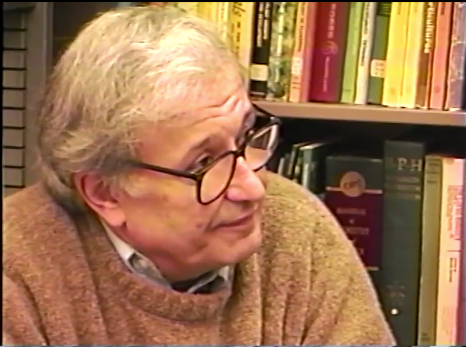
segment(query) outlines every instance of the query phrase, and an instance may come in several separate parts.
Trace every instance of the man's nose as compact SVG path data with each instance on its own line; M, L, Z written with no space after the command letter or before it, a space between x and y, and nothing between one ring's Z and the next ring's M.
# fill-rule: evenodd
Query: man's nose
M226 196L230 201L259 201L263 199L265 195L265 186L263 180L261 180L260 175L252 170L250 168L243 157L239 157L237 163L233 179L227 191Z

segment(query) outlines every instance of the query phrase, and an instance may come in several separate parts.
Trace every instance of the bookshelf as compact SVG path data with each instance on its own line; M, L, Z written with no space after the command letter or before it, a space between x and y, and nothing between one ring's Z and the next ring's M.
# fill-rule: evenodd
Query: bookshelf
M257 100L253 103L283 120L282 134L286 144L286 149L277 156L282 158L286 155L292 153L294 146L308 141L313 142L318 142L324 138L344 137L346 139L357 139L371 143L378 142L382 145L386 140L403 136L410 133L416 133L427 141L442 141L453 147L460 143L466 149L466 111L452 111L430 110L398 108L370 105L355 105L312 102L299 103L276 101ZM463 210L461 220L462 226L462 249L466 249L465 231L466 219L466 201L463 200ZM462 309L460 313L462 321L466 321L466 285L462 284ZM409 213L401 210L410 208L400 199L397 214L404 215L405 221L410 219ZM466 257L463 250L461 265L461 277L466 280ZM391 262L397 267L402 268L406 266L405 261L412 256L405 256L403 261L396 259ZM400 330L400 323L391 318L394 330ZM401 230L412 232L417 227L401 226ZM372 277L375 283L381 279L377 274ZM466 343L466 337L464 332L459 338ZM303 185L304 181L287 176ZM301 176L304 164L297 164L301 166L299 175ZM466 197L466 185L461 193ZM424 225L424 217L417 221ZM392 249L398 247L393 240ZM410 297L415 295L403 293ZM282 174L286 176L286 168ZM382 205L387 200L382 199ZM424 226L419 228L423 232ZM389 313L385 311L386 315L390 317ZM328 204L329 200L323 199ZM462 159L465 151L462 151ZM466 171L464 182L466 182ZM384 294L379 293L380 297Z
M254 101L255 104L278 117L296 119L337 121L402 124L438 126L443 126L466 127L466 112L462 111L444 111L412 109L393 108L381 106L357 105L337 104L311 102L307 103L275 102L276 101Z
M464 197L464 180L454 182L441 176L453 176L464 168L460 166L466 156L466 117L462 71L464 67L464 37L465 10L461 3L321 2L260 2L254 6L249 3L216 3L208 8L199 1L199 8L186 11L218 23L224 21L217 16L227 8L233 8L229 20L233 25L231 31L238 58L243 65L250 68L250 95L256 105L283 120L282 145L269 169L290 179L322 197L360 253L378 291L382 307L400 345L450 344L452 339L465 341L464 334L455 338L447 326L461 325L451 314L450 321L438 312L459 309L442 301L449 289L454 298L460 290L448 284L459 280L459 272L448 281L443 276L453 269L446 263L458 261L444 249L452 232L447 225L453 198L447 188L462 184ZM441 159L437 175L430 177L433 159L429 156L431 144L438 143L454 152L460 147L464 149ZM360 195L345 192L345 184L359 184ZM466 224L466 214L454 212L459 225ZM429 245L430 235L435 234L440 251ZM336 150L328 140L341 139L342 145ZM434 198L431 192L440 186L443 192ZM367 255L375 253L381 254L378 262ZM440 220L444 223L436 227L426 227ZM266 74L257 73L260 66ZM458 165L451 168L450 159ZM183 3L173 3L183 9ZM357 233L366 230L365 236Z

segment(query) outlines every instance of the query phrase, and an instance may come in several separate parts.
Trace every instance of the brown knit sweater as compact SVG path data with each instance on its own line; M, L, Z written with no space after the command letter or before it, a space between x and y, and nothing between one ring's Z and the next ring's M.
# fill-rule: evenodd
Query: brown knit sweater
M50 199L39 184L8 198L4 201L3 264L3 343L26 345L40 344L67 345L151 344L204 345L298 345L302 344L335 345L393 345L394 340L384 319L369 279L352 245L319 200L298 186L275 175L271 175L263 220L264 243L260 252L236 267L233 290L226 289L214 294L199 295L176 292L146 281L126 269L101 229L78 230L61 208Z

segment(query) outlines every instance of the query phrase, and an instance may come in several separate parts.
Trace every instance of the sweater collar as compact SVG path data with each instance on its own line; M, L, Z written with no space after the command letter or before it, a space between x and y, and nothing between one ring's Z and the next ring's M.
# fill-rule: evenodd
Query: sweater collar
M104 221L100 220L101 223L109 239L125 265L134 273L144 277L156 284L168 288L173 289L170 283L164 277L155 264L146 257L116 235ZM225 285L229 286L231 284L233 273L233 267L226 266L218 270L202 276L195 282L186 289L186 293L194 293L203 287L208 285L220 277L222 283L216 290ZM136 263L140 266L135 266Z
M113 246L102 225L94 216L82 216L74 221L79 234L89 262L96 271L96 285L103 287L104 292L111 293L116 299L125 301L147 313L156 315L166 319L182 321L199 321L219 317L222 312L232 293L233 285L225 286L213 293L202 294L184 293L153 284L141 276L136 276L128 270ZM68 225L68 230L74 226ZM59 218L60 213L54 214Z

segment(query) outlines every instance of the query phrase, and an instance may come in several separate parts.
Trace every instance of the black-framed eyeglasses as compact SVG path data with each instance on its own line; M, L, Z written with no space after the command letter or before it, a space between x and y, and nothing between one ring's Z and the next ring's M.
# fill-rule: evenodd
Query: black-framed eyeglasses
M247 132L243 140L239 145L237 149L228 151L222 154L200 169L195 171L184 171L153 165L147 163L136 161L131 162L131 165L135 167L193 180L196 182L196 189L197 199L200 204L207 205L215 201L226 192L234 176L238 158L243 157L251 170L257 172L265 166L274 154L279 142L279 132L281 121L276 117L270 113L253 104L254 110L262 115L256 117L257 124Z

